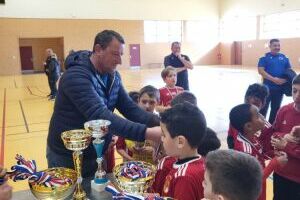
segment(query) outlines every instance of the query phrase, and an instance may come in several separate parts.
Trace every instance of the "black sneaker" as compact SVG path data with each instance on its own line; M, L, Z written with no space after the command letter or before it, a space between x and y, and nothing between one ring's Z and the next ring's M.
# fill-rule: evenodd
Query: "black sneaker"
M55 100L55 96L51 95L48 100L50 101L54 101Z

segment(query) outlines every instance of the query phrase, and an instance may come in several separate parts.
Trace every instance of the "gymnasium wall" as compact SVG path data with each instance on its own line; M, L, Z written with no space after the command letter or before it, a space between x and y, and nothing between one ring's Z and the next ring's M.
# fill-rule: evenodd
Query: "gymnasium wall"
M86 1L82 0L16 0L8 0L5 5L0 5L0 17L17 18L32 18L75 19L112 19L135 20L183 20L200 19L213 16L214 18L219 15L219 0L175 0L177 1L171 0L90 0Z
M67 56L70 49L78 50L85 49L91 49L95 35L100 31L106 29L112 29L121 33L124 37L126 41L126 46L124 54L122 67L129 67L129 51L128 44L141 44L141 66L160 66L163 61L164 56L170 53L170 43L156 43L150 44L144 42L143 20L201 20L206 19L218 21L219 11L218 0L205 1L205 0L176 1L166 0L162 1L158 0L116 0L112 1L108 0L93 0L88 2L80 0L67 0L63 1L55 0L11 0L0 6L0 75L17 74L21 73L19 46L19 38L55 38L62 37L64 42L64 51L58 54ZM216 57L219 51L217 38L213 38L205 39L205 44L201 43L189 43L184 40L185 36L183 34L182 49L183 53L189 55L193 63L198 64L220 64ZM43 47L37 57L39 57L34 64L35 68L39 68L40 58L44 51Z
M59 55L68 55L69 50L91 49L95 35L100 31L106 29L112 29L121 33L124 37L126 41L126 45L122 67L129 67L129 51L128 44L141 44L141 66L160 66L163 61L164 56L170 53L170 43L160 43L148 44L144 43L143 21L139 20L94 20L50 19L13 19L1 18L0 23L3 30L0 33L0 41L1 45L0 52L0 74L18 74L21 72L19 48L19 38L52 38L63 37L64 45L64 52L58 52ZM217 38L214 38L205 43L190 43L183 41L182 46L182 52L190 56L191 60L196 64L218 64L217 55L219 50ZM34 59L39 62L34 64L35 67L40 67L40 57L44 55L44 51L47 45L40 46L38 55L39 59Z
M267 0L220 0L220 18L231 16L255 16L276 13L296 10L300 10L300 0L277 0L273 1ZM256 39L258 40L244 41L242 43L242 66L257 66L258 59L262 56L269 51L268 44L269 40L260 40ZM289 58L293 67L300 67L300 61L299 63L300 55L299 51L300 43L300 38L279 38L281 41L281 49L282 53L286 54ZM234 52L233 43L226 43L220 42L220 52L222 56L221 64L226 65L234 64L232 59Z
M55 53L57 54L58 58L61 62L64 58L63 45L63 39L61 38L34 38L36 39L27 38L25 39L20 39L19 42L20 47L26 46L30 46L32 47L33 59L33 69L36 71L43 71L44 69L43 64L45 61L45 49L50 48L52 48Z

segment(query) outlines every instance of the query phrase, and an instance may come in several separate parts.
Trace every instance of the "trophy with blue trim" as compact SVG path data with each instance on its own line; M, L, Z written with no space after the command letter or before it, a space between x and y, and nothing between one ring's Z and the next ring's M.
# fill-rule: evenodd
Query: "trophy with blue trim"
M111 123L111 122L107 120L103 120L99 119L101 120L95 120L89 121L84 124L84 126L86 130L92 132L92 137L96 138L92 142L95 149L97 155L97 159L96 159L98 166L97 170L95 174L94 180L92 180L91 185L92 188L99 192L103 192L108 183L108 179L106 177L106 173L104 169L103 168L103 149L105 141L105 140L101 138L108 132L108 128Z

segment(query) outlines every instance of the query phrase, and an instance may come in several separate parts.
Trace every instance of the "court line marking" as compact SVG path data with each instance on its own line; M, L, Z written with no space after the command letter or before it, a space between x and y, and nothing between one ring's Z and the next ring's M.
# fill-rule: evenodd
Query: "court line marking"
M3 166L4 164L4 153L5 137L5 125L6 109L6 87L4 90L3 110L2 124L2 128L1 143L1 148L0 161L0 165Z
M28 125L24 111L21 100L19 100L19 104L21 109L22 114L25 125L25 127L28 134L30 132L29 129Z

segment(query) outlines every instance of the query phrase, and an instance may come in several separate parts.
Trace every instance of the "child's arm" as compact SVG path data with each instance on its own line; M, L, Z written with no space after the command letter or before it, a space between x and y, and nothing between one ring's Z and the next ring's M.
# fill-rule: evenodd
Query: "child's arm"
M263 180L267 179L273 171L285 165L287 162L288 161L287 154L283 152L279 152L278 156L277 156L270 161L270 162L263 171Z
M125 139L121 137L118 137L118 139L116 143L116 149L119 154L124 158L130 161L134 159L125 151L126 147Z
M278 138L272 137L271 142L273 147L279 150L286 152L288 155L289 156L293 157L297 159L300 159L300 144L289 142L288 142L283 138Z
M4 181L2 185L0 183L0 200L10 200L12 197L12 187L10 186L6 183L7 179L6 170L4 169L0 166L0 178L4 179L2 180Z

